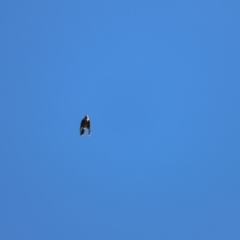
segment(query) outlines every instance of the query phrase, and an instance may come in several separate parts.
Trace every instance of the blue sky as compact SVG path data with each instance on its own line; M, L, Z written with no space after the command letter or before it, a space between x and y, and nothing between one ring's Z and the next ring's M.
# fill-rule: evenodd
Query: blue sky
M0 170L0 239L22 239L26 240L59 239L109 240L208 239L229 240L240 239L240 162L240 110L240 72L239 68L240 58L240 1L106 1L2 1L0 5L0 66L1 133ZM92 123L92 136L79 137L79 123L86 113L90 116Z

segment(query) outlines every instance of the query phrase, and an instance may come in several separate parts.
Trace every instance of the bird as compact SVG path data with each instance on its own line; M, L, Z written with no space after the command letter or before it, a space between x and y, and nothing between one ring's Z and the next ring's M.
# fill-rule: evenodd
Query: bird
M84 135L85 128L89 129L88 130L88 135L92 134L91 133L91 125L90 120L87 114L82 120L80 126L80 136Z

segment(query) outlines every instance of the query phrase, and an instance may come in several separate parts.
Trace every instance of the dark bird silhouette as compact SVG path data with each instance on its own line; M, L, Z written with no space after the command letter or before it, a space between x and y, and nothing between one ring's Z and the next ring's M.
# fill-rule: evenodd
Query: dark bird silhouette
M80 135L81 137L84 133L85 132L85 128L89 129L88 130L88 135L92 134L91 133L91 125L90 120L87 114L82 120L80 126Z

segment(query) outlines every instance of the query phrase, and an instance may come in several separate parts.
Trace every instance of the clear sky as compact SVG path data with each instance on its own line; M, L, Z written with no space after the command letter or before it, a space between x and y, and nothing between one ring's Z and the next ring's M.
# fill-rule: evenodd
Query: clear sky
M70 0L58 1L31 1L3 0L0 4L0 134L0 239L7 240L21 239L28 240L160 240L208 240L240 240L240 23L240 1L215 1L211 0L187 1L137 0L105 1ZM79 137L79 123L86 113L92 121L92 136Z

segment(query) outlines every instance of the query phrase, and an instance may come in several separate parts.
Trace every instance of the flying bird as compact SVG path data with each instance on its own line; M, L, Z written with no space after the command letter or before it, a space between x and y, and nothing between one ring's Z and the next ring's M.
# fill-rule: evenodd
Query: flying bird
M89 118L87 114L82 120L80 126L80 135L81 137L84 133L86 127L88 130L88 135L90 135L91 131L90 119Z

